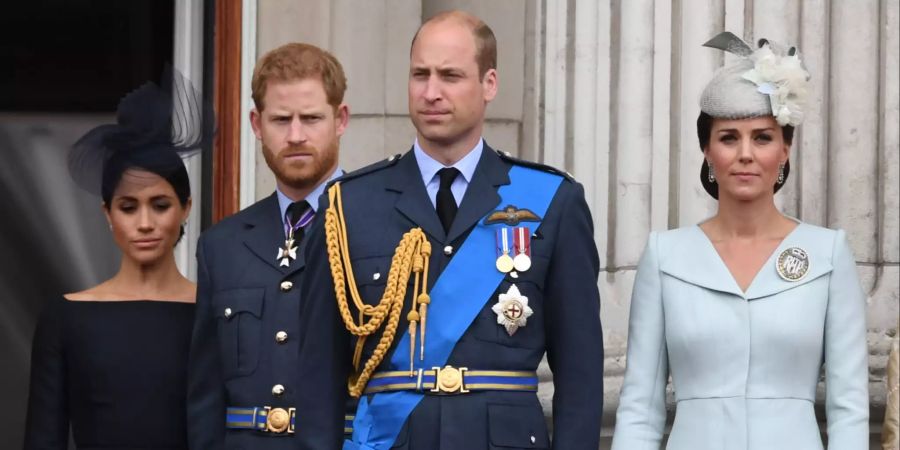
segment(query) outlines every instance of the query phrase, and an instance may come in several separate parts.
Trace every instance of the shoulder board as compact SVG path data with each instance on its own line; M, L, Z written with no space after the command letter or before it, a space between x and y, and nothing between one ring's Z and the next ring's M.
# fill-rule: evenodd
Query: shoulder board
M401 156L400 154L396 154L385 159L374 163L351 172L349 172L329 182L329 186L337 182L343 182L357 178L395 165L399 160Z
M500 158L511 163L559 175L571 182L576 182L573 176L567 172L555 168L551 166L514 157L511 153L499 150L495 150Z

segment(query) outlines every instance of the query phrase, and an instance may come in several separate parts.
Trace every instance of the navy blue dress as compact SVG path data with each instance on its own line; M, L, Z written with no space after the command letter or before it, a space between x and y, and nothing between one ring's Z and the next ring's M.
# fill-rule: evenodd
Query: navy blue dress
M195 305L188 303L157 301L69 301L61 297L51 301L39 320L33 343L29 399L25 444L25 449L67 449L70 424L77 449L107 448L187 449L185 417L186 367Z

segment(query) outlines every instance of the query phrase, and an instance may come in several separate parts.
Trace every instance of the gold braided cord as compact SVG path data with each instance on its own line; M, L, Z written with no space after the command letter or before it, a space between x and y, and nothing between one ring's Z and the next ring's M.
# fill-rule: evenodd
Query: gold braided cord
M370 377L386 355L395 337L410 276L415 270L415 286L413 306L414 311L419 297L425 294L427 283L418 283L422 271L427 282L428 257L431 251L431 246L421 228L415 228L404 234L393 255L384 293L378 304L373 306L365 304L359 293L350 261L349 244L343 210L340 183L335 183L329 190L329 207L326 212L325 226L327 251L338 307L346 328L358 338L353 358L354 366L358 372L352 376L348 383L350 395L357 397L361 395ZM384 329L372 356L359 368L365 339L378 331L383 325ZM350 295L357 311L358 319L354 318L347 296L348 286ZM410 333L414 339L416 322L410 321ZM424 256L424 262L420 268L415 259Z

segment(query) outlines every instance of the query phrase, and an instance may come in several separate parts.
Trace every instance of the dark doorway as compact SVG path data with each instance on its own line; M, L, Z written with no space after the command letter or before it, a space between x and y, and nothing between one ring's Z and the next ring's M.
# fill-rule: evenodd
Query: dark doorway
M165 63L172 61L174 14L174 0L30 0L5 2L0 19L0 89L0 111L85 112L113 111L122 95L149 80L158 79Z

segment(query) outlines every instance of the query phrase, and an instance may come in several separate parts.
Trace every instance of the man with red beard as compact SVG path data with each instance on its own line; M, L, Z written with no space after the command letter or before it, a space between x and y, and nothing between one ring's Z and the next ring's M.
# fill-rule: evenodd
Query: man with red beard
M345 399L346 360L332 356L348 346L334 302L306 303L295 287L304 273L303 237L317 212L319 198L327 181L341 174L337 166L339 141L346 128L350 112L343 99L347 83L341 65L331 54L311 45L291 43L270 51L257 63L252 80L252 95L255 106L249 117L256 137L261 141L263 154L276 179L276 192L206 231L199 240L197 309L190 355L188 397L188 434L191 449L245 448L288 449L313 449L339 448L343 433L343 407Z

